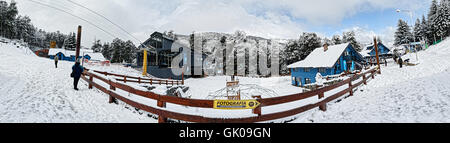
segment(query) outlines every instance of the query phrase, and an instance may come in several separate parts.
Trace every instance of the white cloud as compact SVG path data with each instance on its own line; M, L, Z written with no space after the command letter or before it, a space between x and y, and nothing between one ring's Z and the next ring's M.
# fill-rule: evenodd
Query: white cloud
M373 43L373 39L375 36L380 38L384 43L390 45L388 44L393 43L394 39L395 30L397 30L393 27L387 27L383 29L382 29L378 32L373 31L366 28L360 27L352 27L354 28L346 29L342 30L342 32L355 31L355 37L358 42L361 42L361 44L369 44Z

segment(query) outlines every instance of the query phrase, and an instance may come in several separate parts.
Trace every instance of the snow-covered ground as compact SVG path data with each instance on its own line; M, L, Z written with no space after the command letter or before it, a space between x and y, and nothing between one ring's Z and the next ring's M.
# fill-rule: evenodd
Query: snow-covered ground
M88 90L86 82L80 81L79 85L80 91L73 90L73 79L69 77L73 63L62 61L59 62L58 69L55 69L53 60L37 57L23 47L18 48L14 45L1 43L0 48L0 76L0 122L5 123L32 123L37 122L41 123L56 122L73 122L77 123L92 122L156 122L156 120L147 116L134 113L124 107L125 105L108 104L108 96L97 90Z
M436 45L431 47L427 50L418 53L420 64L416 66L400 68L392 63L387 67L382 66L382 75L378 75L375 79L369 82L367 86L361 86L353 97L348 98L338 103L331 103L328 107L328 112L322 112L317 109L301 114L295 122L337 122L341 123L354 122L367 122L374 123L382 122L389 123L406 122L410 123L423 122L450 122L450 38ZM410 59L415 61L416 56L413 52L402 59Z
M80 81L79 87L81 91L73 91L72 80L69 76L73 63L60 61L58 70L54 68L54 61L34 56L27 49L10 45L0 44L0 81L0 122L156 122L155 119L147 117L147 113L137 111L121 102L117 105L107 103L109 96L96 89L88 90L86 82ZM427 50L419 53L419 65L401 68L391 62L388 67L382 67L382 75L378 75L365 86L359 87L354 96L344 99L338 103L334 102L328 103L328 112L323 112L316 109L294 116L274 121L279 122L294 120L293 122L423 122L450 122L450 40L446 40L437 45L431 47ZM226 81L230 81L230 77L224 76L214 76L198 79L187 79L184 85L190 88L186 94L195 99L207 99L210 94L222 89L226 86ZM291 78L287 77L259 78L238 77L241 84L255 85L271 90L279 96L301 93L303 89L291 85ZM187 107L168 103L165 110L194 115L209 117L224 117L233 118L254 116L250 110L236 110L232 111ZM318 102L317 96L304 100L262 108L262 113L266 114L279 112ZM140 72L131 68L125 68L120 65L113 65L109 67L85 65L87 68L132 76L141 76ZM117 93L127 98L156 108L156 101L127 93L118 89ZM162 94L167 90L167 86L156 86L153 92ZM329 96L348 87L345 85L335 90L325 93L325 96ZM402 58L409 59L415 62L415 54L410 54ZM127 83L133 87L145 90L140 84ZM99 84L106 85L97 80Z

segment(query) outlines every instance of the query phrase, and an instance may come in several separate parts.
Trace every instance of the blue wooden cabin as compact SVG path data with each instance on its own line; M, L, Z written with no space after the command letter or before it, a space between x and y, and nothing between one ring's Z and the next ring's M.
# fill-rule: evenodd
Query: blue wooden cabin
M324 47L318 48L313 51L305 60L289 65L288 67L291 71L292 81L292 85L303 87L309 84L315 83L317 74L319 73L323 76L335 75L340 74L346 71L349 72L362 69L362 63L364 62L364 58L352 47L350 43L343 44L331 46L324 45Z
M380 57L384 57L391 56L390 50L391 52L391 50L383 44L382 43L378 43L378 52ZM375 45L370 45L372 46L368 46L366 50L371 52L367 53L372 57L376 57L376 52L374 46Z
M48 55L50 59L55 59L55 57L58 57L58 59L64 61L68 61L75 62L76 58L75 53L75 51L69 51L62 49L49 49L49 53ZM88 60L91 60L91 56L89 55L90 53L84 55L84 58ZM79 58L83 58L83 56L79 56ZM82 54L81 51L80 54Z

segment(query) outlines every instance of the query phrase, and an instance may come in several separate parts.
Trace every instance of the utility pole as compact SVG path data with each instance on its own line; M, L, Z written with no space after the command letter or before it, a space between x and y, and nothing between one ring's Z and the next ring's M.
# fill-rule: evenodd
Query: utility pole
M75 61L78 61L80 53L80 49L81 45L80 46L81 42L81 38L82 26L78 26L77 40L76 51L76 57Z

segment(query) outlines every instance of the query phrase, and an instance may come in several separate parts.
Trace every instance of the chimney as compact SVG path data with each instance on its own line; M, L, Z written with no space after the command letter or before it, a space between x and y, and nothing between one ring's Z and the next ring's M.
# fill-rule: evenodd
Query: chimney
M324 47L324 51L325 53L328 49L328 44L324 44L323 47Z

